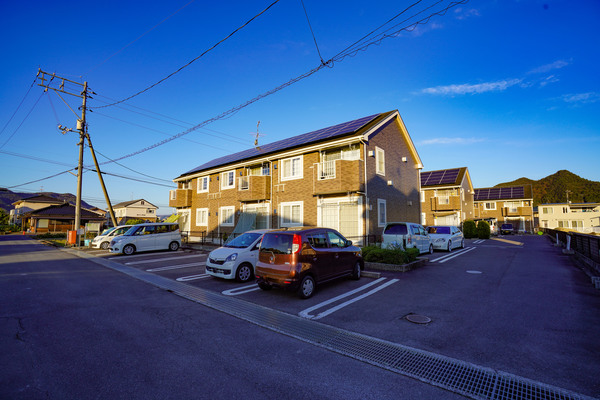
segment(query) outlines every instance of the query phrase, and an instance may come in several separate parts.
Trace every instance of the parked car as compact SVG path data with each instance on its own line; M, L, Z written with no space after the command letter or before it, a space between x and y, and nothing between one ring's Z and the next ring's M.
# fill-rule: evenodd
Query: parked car
M402 247L403 249L414 248L418 248L420 253L433 253L433 244L428 234L423 226L417 223L403 222L391 222L386 224L382 236L382 248L397 247Z
M210 252L207 259L205 269L207 274L213 276L226 279L235 279L240 282L246 282L254 277L254 269L258 256L259 245L264 233L270 231L266 229L254 230L246 232L230 241L223 246Z
M92 240L91 245L92 248L108 249L111 241L115 237L121 235L131 228L131 225L120 225L120 226L108 228L103 231L97 236Z
M156 250L169 250L174 251L178 250L181 245L181 235L178 223L142 223L130 227L123 235L115 237L111 241L109 249L111 253L122 253L126 255L130 255L137 252Z
M503 235L508 234L512 234L513 232L513 225L511 224L502 224L500 229L500 233Z
M452 226L429 226L426 230L430 237L431 238L434 249L451 251L455 248L464 248L464 237L462 231L458 227Z
M364 267L360 248L355 246L341 234L335 230L327 228L292 228L272 231L265 233L261 242L255 272L258 285L262 290L269 290L276 286L297 291L300 298L310 298L314 293L318 284L345 276L350 276L357 281L361 276L361 271Z

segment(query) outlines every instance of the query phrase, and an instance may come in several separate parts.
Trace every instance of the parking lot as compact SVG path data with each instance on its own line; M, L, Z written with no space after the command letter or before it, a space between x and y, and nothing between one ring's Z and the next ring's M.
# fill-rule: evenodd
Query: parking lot
M97 257L219 295L223 298L229 297L342 329L471 363L590 396L599 396L600 388L597 378L600 374L599 347L597 339L600 334L600 297L584 274L544 236L516 235L482 240L467 240L466 249L427 255L429 262L423 267L405 273L384 271L358 281L343 279L321 285L312 299L300 300L295 293L276 289L266 292L253 283L244 284L205 275L204 266L208 252L191 246L176 252L157 252L137 254L132 256L116 256L103 251L84 250L87 256ZM424 316L422 323L410 322L410 316Z

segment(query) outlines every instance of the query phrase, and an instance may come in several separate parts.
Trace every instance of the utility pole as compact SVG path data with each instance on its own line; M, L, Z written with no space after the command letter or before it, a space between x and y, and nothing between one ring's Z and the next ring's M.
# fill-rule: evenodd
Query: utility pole
M78 247L80 243L81 207L82 186L83 164L83 151L85 139L87 139L93 157L100 181L114 226L117 225L111 203L107 192L104 183L91 142L87 129L86 118L86 104L88 96L88 90L87 81L82 84L38 69L37 77L42 82L37 85L44 87L45 91L52 90L59 96L77 117L77 128L76 130L79 134L79 154L78 163L76 204L75 217L76 242ZM64 93L73 96L82 98L81 114L80 118L60 95L60 93ZM68 132L76 132L59 124L58 128L65 134ZM75 90L82 88L79 93ZM59 86L51 86L54 84ZM68 90L66 86L70 87Z

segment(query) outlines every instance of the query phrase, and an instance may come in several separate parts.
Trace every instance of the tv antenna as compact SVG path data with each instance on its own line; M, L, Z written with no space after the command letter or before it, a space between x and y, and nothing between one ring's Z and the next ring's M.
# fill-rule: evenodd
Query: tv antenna
M256 133L250 133L255 135L254 145L257 150L260 150L260 148L258 145L258 139L260 136L264 136L264 135L259 133L259 129L260 121L257 122Z

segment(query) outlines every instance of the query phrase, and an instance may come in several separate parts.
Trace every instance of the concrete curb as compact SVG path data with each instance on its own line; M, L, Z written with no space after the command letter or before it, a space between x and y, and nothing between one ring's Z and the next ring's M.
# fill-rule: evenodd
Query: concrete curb
M420 257L422 258L417 258L417 260L407 264L398 265L396 264L390 264L371 262L365 262L365 270L372 270L402 272L407 272L412 270L423 266L429 262L428 258Z

